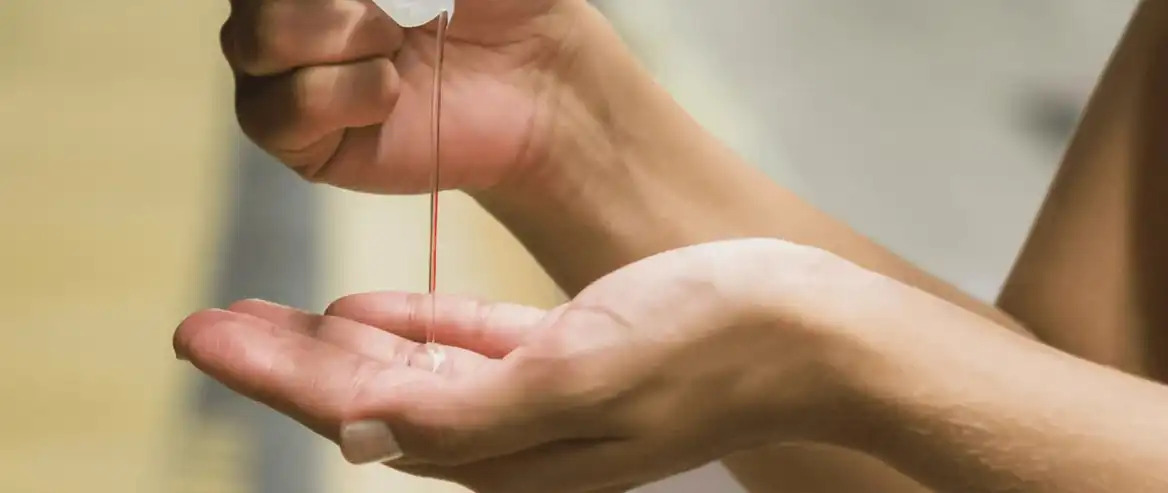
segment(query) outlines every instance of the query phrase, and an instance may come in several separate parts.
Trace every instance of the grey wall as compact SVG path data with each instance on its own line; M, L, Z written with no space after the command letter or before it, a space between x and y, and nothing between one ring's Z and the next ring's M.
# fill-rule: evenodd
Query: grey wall
M823 208L924 267L987 299L995 295L1023 240L1055 168L1065 138L1136 1L1132 0L745 0L612 0L601 3L668 87L677 87L679 99L768 173ZM664 492L727 492L735 490L718 469L708 469L645 491Z
M982 295L992 296L1023 238L1061 152L1063 128L1086 97L1135 1L1059 0L996 0L973 2L950 0L641 0L604 2L632 38L649 47L646 61L674 74L683 73L668 64L693 64L711 72L704 80L730 87L731 103L750 112L741 113L754 142L739 148L770 173L816 203L926 267ZM684 54L670 52L670 46L684 47ZM711 93L727 93L726 88L709 88Z

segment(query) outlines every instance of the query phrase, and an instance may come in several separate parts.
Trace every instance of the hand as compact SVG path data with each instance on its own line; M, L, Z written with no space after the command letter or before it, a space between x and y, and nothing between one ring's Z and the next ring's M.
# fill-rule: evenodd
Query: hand
M438 342L447 346L447 359L436 372L416 341L425 341L430 298L399 294L358 295L335 302L323 318L259 302L244 302L227 311L202 312L185 321L175 334L176 352L216 379L295 418L341 444L351 462L383 462L409 473L455 481L481 492L566 492L621 491L708 463L735 451L777 441L818 439L833 415L823 404L837 401L841 386L822 358L839 340L798 310L816 306L808 295L827 280L861 270L821 252L773 240L744 240L686 248L653 257L601 279L571 302L549 312L507 304L485 304L445 297L436 298L434 325Z
M435 41L433 27L403 31L370 0L233 0L230 17L222 29L222 48L236 75L238 116L246 135L308 179L357 190L386 193L416 193L428 190L432 171L431 98ZM567 93L562 76L579 45L577 25L598 17L583 0L460 0L448 34L444 78L442 138L443 187L483 190L519 173L526 174L548 154L554 125L564 123L561 105Z

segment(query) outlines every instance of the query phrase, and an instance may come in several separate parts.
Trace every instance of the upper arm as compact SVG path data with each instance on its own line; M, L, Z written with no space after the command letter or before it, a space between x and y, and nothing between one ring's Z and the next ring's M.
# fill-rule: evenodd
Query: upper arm
M1070 353L1136 373L1168 376L1168 332L1155 330L1168 324L1168 55L1168 2L1142 2L1093 96L1035 226L999 300L998 306L1032 330L1045 342Z

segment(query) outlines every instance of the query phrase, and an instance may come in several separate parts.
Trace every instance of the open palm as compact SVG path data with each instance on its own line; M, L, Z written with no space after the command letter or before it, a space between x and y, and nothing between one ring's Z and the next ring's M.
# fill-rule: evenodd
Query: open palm
M567 304L550 311L508 304L485 304L458 297L379 293L351 296L335 302L323 317L254 300L237 304L227 311L201 311L183 322L174 336L177 353L217 380L296 419L340 444L348 460L359 463L383 462L408 473L458 482L482 493L616 493L707 463L741 448L759 446L779 435L789 439L786 423L803 423L820 402L836 402L832 381L807 376L823 374L817 359L808 356L826 333L810 314L824 307L823 288L804 290L812 274L835 273L827 279L867 279L867 272L813 250L773 240L739 240L672 251L632 264L599 280ZM430 328L448 356L438 365L421 346ZM743 425L761 416L777 422L774 430ZM764 301L778 298L795 312L772 311ZM868 281L844 284L874 286ZM851 299L834 295L828 301Z

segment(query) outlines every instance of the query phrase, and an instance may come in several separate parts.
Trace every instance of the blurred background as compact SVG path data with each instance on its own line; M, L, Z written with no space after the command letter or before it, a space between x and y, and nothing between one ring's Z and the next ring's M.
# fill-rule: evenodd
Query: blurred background
M226 2L181 2L0 0L0 408L0 492L189 493L457 492L456 487L341 465L334 450L272 413L249 404L174 362L168 341L173 328L189 311L259 296L318 311L336 296L358 291L425 288L426 199L370 197L306 185L245 142L233 121L230 78L218 54L217 29L227 13ZM985 299L994 297L1043 197L1064 143L1136 0L736 0L608 0L599 3L659 78L702 122L776 179L910 259ZM546 306L559 302L559 293L510 236L467 200L451 193L442 246L444 290ZM736 492L720 468L711 467L644 489L653 492Z

